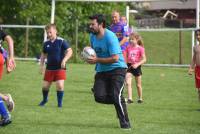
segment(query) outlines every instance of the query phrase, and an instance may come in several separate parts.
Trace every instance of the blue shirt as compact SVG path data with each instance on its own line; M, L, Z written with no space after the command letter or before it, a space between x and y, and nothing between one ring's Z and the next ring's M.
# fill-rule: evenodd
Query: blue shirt
M91 46L95 51L97 55L97 57L102 58L107 58L112 56L113 55L119 55L119 60L117 62L113 63L109 63L105 64L101 63L96 63L96 69L95 67L96 72L103 72L110 71L117 68L127 68L127 66L124 60L120 46L119 42L115 34L109 30L107 29L105 29L105 32L103 37L99 39L99 38L95 37L97 36L93 34L90 34L90 40Z
M45 54L47 54L47 70L56 70L61 69L61 63L65 55L65 51L69 48L70 48L69 44L62 38L61 37L57 37L55 41L53 42L52 42L49 40L48 39L45 43L44 41L43 52Z

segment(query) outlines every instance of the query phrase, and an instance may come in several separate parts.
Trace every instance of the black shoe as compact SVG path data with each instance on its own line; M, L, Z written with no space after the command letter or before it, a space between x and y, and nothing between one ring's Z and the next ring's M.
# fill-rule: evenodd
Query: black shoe
M92 93L94 93L94 88L91 88Z
M49 101L45 100L47 101L44 100L40 102L39 106L43 106Z
M10 115L6 117L2 117L1 121L0 122L0 126L5 126L11 123L12 121L11 120L11 116Z
M141 103L143 103L143 101L144 100L140 99L136 102Z
M129 99L127 101L128 105L129 104L133 103L133 100Z
M130 122L126 122L124 123L120 123L120 125L121 129L128 130L132 129L131 128Z

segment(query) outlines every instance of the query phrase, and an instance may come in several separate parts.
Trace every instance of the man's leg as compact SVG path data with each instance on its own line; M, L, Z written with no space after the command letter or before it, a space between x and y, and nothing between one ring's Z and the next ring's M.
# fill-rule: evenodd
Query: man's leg
M43 81L43 86L42 91L43 99L40 103L39 106L44 106L48 101L48 97L49 89L51 85L51 82L45 81Z
M114 107L115 105L116 112L118 116L120 124L120 127L124 129L128 129L131 128L129 120L128 115L127 109L124 97L123 96L123 92L125 76L125 70L123 69L118 69L120 70L115 70L113 73L111 83L111 87L113 91L114 103Z
M0 126L3 126L7 125L11 123L11 118L9 114L6 109L5 104L4 106L4 102L0 96L0 116L1 114Z
M60 80L56 81L57 95L57 97L58 107L62 107L64 92L64 80Z
M112 96L108 94L107 89L109 85L108 77L104 74L100 73L97 73L95 76L95 80L93 89L94 93L94 97L96 102L104 104L113 104L114 102Z

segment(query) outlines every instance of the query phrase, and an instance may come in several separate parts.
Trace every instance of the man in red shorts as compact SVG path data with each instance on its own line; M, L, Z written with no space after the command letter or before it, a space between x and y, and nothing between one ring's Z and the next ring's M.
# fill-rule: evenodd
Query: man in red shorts
M47 33L48 40L44 42L43 50L41 56L40 63L41 71L42 75L44 72L44 78L42 90L43 98L39 105L42 106L44 106L48 101L48 95L49 89L53 81L54 83L55 81L57 91L57 95L58 107L62 107L62 103L64 92L64 81L66 78L66 64L72 55L72 50L67 42L62 38L57 36L57 29L55 24L48 24L45 28L45 29ZM45 60L47 57L46 70L44 69L45 67Z
M8 49L9 55L6 60L8 61L6 61L7 67L6 65L7 73L9 73L15 69L16 65L15 66L14 53L14 45L12 37L7 34L1 29L0 30L0 79L2 78L4 65L6 55L4 55L5 50L2 46L2 42L5 41L6 41L8 45ZM9 112L13 111L14 107L14 102L10 94L4 94L0 93L0 114L1 118L0 123L0 127L3 126L5 126L11 123L11 117L9 113ZM7 112L7 110L5 106L4 107L4 102L6 103L8 110Z
M194 68L195 71L195 82L198 93L198 97L200 102L200 45L198 44L194 46L193 51L193 55L190 67L188 73L191 75L193 71ZM195 35L198 42L200 42L200 29L198 29L195 31Z

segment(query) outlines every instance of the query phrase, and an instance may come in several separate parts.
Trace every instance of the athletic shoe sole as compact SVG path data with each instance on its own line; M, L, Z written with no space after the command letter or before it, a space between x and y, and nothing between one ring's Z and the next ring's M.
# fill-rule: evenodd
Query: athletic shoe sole
M15 104L10 94L5 95L9 98L8 99L6 102L7 106L9 112L12 112L14 109Z

